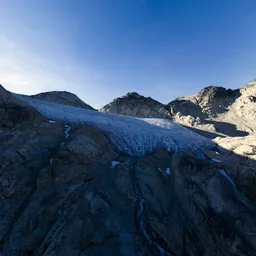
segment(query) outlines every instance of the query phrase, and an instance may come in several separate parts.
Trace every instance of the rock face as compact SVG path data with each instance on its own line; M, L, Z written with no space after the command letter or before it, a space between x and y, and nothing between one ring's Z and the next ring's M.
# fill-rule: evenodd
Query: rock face
M230 137L222 138L218 137L213 140L218 144L218 150L220 153L217 157L221 159L226 162L230 166L229 170L233 175L233 176L237 181L240 187L245 191L247 195L255 201L256 199L256 188L255 184L256 178L256 171L255 173L256 165L256 134L246 136L242 137Z
M25 123L17 124L7 127L0 134L0 254L4 256L55 255L77 255L81 256L118 255L122 256L131 255L143 256L148 255L158 256L163 255L207 255L231 255L254 256L256 249L256 221L255 172L251 172L248 165L255 171L255 164L251 158L248 164L243 157L219 147L205 152L205 157L185 152L169 152L163 149L157 149L151 154L145 156L133 157L119 151L100 130L87 125L72 125L61 122L54 123L42 118L36 119L27 119ZM1 99L6 96L6 91L2 90Z
M228 137L224 138L218 137L214 139L215 142L222 147L230 151L236 153L234 154L240 155L246 158L250 158L256 161L256 134L252 134L244 137Z
M70 135L67 139L63 138L64 128L61 124L38 124L34 134L29 130L16 130L13 134L15 138L8 138L8 134L4 134L5 140L1 140L1 179L1 246L3 255L105 255L106 251L110 255L254 255L256 243L251 235L256 231L255 207L223 173L217 163L187 155L172 155L164 150L158 150L153 154L145 157L135 158L119 154L103 135L94 129L84 126L70 128ZM114 160L118 163L115 167L110 163ZM222 167L228 173L228 166ZM30 145L38 149L32 150ZM27 141L24 147L24 137ZM60 146L64 139L65 144ZM54 135L49 130L55 131Z
M253 81L241 88L240 91L241 96L236 99L236 101L232 105L230 109L230 114L226 116L222 117L225 118L232 123L232 120L236 119L235 120L238 124L238 126L243 128L245 130L250 133L256 131L256 119L255 121L256 113L256 80L253 80Z
M43 117L34 109L27 104L19 100L6 90L0 85L0 128L3 128L12 127L19 124L23 123L27 121L32 121L38 119L43 119Z
M31 97L42 100L53 102L61 104L75 107L84 108L92 110L94 110L92 107L85 103L74 94L64 91L51 91L53 92L49 92L41 93L36 95L32 95Z
M149 97L146 97L142 96L135 92L131 92L133 93L129 93L122 97L115 99L110 103L100 109L100 111L108 113L118 114L123 115L141 117L152 117L167 118L171 117L165 106L157 101Z
M205 117L210 116L214 117L219 113L225 112L226 108L232 104L236 99L240 95L239 90L234 90L228 89L228 90L222 87L210 86L201 90L198 94L186 97L179 98L172 102L168 104L171 112L175 114L178 111L185 115L190 115L194 117Z
M168 104L168 109L172 115L173 120L186 126L193 127L200 130L209 132L216 136L244 136L256 131L256 83L255 80L240 89L234 90L211 86L205 88L197 94L191 96L179 98L173 101Z

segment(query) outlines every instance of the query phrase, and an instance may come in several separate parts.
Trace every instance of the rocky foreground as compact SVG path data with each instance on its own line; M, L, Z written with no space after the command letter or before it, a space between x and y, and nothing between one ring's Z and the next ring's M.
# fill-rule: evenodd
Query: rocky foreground
M256 165L254 159L236 155L237 151L219 146L204 151L204 155L199 155L194 152L169 150L157 147L152 153L141 156L132 156L117 148L106 134L90 124L77 125L59 121L49 120L35 109L0 87L1 130L0 135L0 255L7 255L153 255L255 255L256 247L256 200L255 171Z

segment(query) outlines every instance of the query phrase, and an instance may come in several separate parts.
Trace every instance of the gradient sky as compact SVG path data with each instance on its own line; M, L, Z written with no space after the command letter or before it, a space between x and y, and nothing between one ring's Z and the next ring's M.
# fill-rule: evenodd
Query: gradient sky
M231 88L239 87L256 77L256 14L256 0L0 0L0 83L9 90L20 93L31 94L53 90L65 90L75 93L87 103L94 107L99 108L116 98L130 91L136 91L140 94L154 98L164 103L168 103L176 97L192 94L209 85L216 85Z

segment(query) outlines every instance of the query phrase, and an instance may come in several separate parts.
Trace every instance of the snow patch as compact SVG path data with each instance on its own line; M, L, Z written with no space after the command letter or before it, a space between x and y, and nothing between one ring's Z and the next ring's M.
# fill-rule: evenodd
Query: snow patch
M171 172L171 169L170 168L166 168L166 171L165 171L169 176Z
M48 122L53 124L57 122L56 121L50 120L48 120Z
M171 171L171 169L170 168L166 168L166 170L164 171L160 168L157 169L157 170L162 173L164 172L169 175L170 175Z
M111 166L111 168L113 168L119 164L121 163L117 161L112 161Z
M66 139L71 135L69 133L72 127L70 125L66 125L65 128L65 137Z
M67 125L65 125L65 131L64 129L65 136L65 140L62 142L60 144L61 147L64 147L67 139L70 135L70 131L72 127L73 126Z

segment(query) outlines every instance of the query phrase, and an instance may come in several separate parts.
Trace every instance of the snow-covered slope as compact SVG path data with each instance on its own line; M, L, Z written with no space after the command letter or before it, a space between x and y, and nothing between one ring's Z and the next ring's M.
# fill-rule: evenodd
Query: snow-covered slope
M139 118L110 114L102 113L85 109L68 106L36 99L31 98L27 96L14 94L19 99L26 102L38 110L43 115L52 120L59 121L63 121L69 124L87 124L96 127L101 130L120 151L125 152L132 156L141 156L154 151L156 147L162 147L167 149L172 152L183 151L194 152L201 155L203 149L210 148L216 146L213 142L169 120L152 118Z

